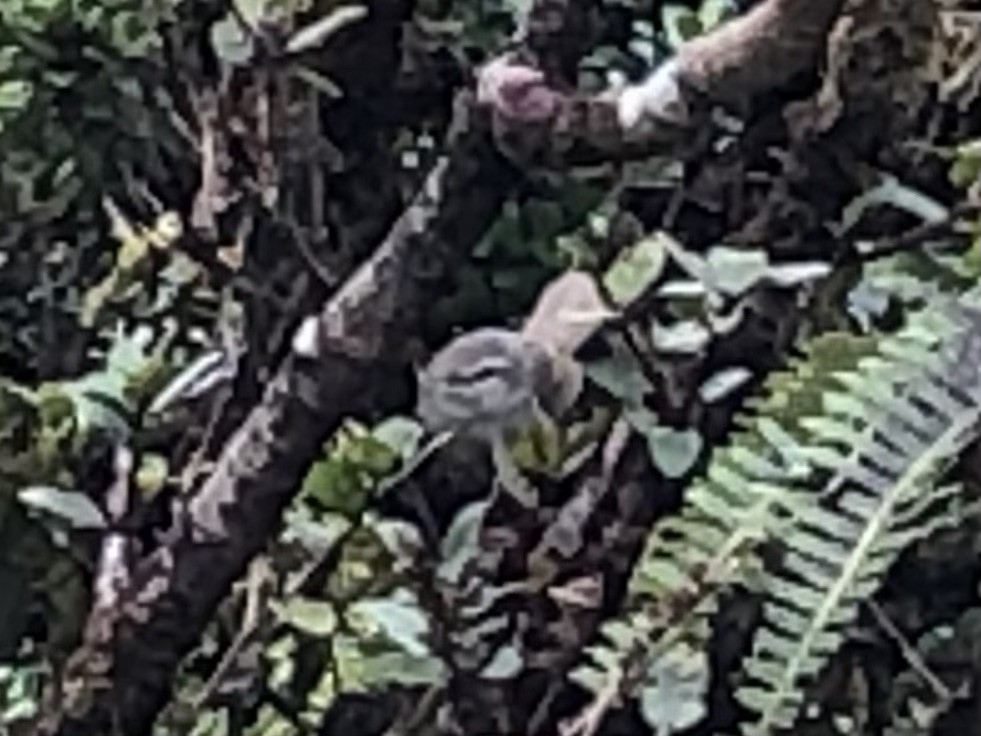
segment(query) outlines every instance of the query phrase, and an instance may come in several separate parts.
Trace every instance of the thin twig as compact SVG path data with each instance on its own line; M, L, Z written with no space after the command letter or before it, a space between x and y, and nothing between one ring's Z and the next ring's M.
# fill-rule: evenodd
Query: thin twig
M948 216L943 219L923 223L894 237L881 239L874 245L859 253L860 259L866 261L891 256L918 246L922 246L927 239L952 234L962 218L981 215L981 205L974 203L960 203L950 209Z
M908 665L923 678L941 701L948 702L954 698L954 694L930 669L916 649L874 600L867 600L866 605L873 615L879 627L895 642Z
M227 675L250 638L259 628L263 599L262 592L263 584L268 580L270 573L267 561L260 557L250 567L246 581L246 603L242 618L240 630L206 683L196 695L191 698L191 707L195 710L202 708L211 698Z

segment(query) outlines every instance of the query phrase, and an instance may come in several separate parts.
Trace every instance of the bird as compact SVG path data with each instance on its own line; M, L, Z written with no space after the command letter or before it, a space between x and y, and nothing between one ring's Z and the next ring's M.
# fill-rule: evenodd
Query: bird
M534 490L521 475L508 450L509 440L539 419L555 421L574 404L583 384L583 368L574 355L615 313L607 306L594 276L582 270L569 270L546 285L519 331L501 327L481 327L456 336L434 355L417 376L418 392L416 414L426 431L480 440L490 446L498 480L523 506L535 505Z

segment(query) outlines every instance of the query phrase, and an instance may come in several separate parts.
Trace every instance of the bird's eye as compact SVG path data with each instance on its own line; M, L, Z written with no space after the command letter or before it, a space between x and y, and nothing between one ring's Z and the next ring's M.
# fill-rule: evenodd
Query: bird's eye
M448 382L456 385L477 383L498 378L506 374L512 366L510 361L502 359L493 359L489 358L478 361L472 365L460 368L448 376Z
M499 367L489 366L484 367L475 367L474 369L464 372L459 372L449 377L449 383L456 385L463 385L472 384L494 379L499 376L501 372Z

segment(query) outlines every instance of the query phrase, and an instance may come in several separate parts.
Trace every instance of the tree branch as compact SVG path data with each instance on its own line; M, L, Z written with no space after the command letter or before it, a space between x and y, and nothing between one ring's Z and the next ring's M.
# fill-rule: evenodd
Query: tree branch
M624 116L623 97L586 100L551 89L545 77L568 70L570 50L559 52L541 77L503 78L503 85L485 84L481 103L491 105L491 125L473 104L462 104L457 140L373 255L296 335L292 350L267 387L262 399L227 444L213 472L189 503L181 525L168 542L134 568L131 584L105 625L88 627L89 637L71 659L61 679L59 703L50 702L37 733L84 736L110 729L126 734L147 734L170 692L173 674L182 657L193 647L219 602L276 530L282 514L325 441L346 417L372 405L376 391L407 365L400 346L415 330L431 289L489 226L517 176L496 149L506 137L532 135L535 153L565 164L633 155L672 145L690 124L690 89L725 102L762 92L816 63L823 35L839 5L838 0L771 0L742 20L684 49L656 84L645 83L641 118L646 126L640 135ZM549 19L558 7L578 24L589 5L585 0L539 0L532 17ZM564 38L551 22L527 38Z

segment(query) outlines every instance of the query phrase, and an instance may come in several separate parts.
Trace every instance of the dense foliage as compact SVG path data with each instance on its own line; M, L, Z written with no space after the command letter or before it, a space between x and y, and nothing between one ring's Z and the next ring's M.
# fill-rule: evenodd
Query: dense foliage
M981 34L966 2L867 2L829 33L820 68L758 98L707 110L697 133L666 155L628 149L622 160L556 165L533 130L527 145L489 125L488 193L435 192L436 208L459 194L479 203L468 222L488 221L472 246L432 268L445 291L428 294L413 334L399 334L366 396L343 396L343 424L297 429L323 447L292 488L283 518L233 586L213 591L197 579L175 599L216 601L203 632L189 613L186 633L196 644L170 676L155 734L491 734L806 733L968 734L980 694L981 246L979 219ZM225 482L222 463L249 470L269 461L235 434L276 392L315 393L304 381L276 382L298 353L303 326L398 231L438 172L480 125L473 100L481 65L513 46L558 68L574 57L572 87L604 102L753 3L589 2L583 28L534 35L577 2L427 0L346 5L332 0L4 0L0 23L0 734L25 732L68 702L74 679L113 680L84 646L98 640L144 562L182 540L207 546L228 530L182 527L203 486ZM527 510L494 493L485 448L431 437L413 415L413 369L452 334L484 324L517 324L547 281L569 267L594 272L618 318L581 352L588 385L561 424L536 426L509 449L540 503ZM271 444L283 439L267 427L244 435Z

